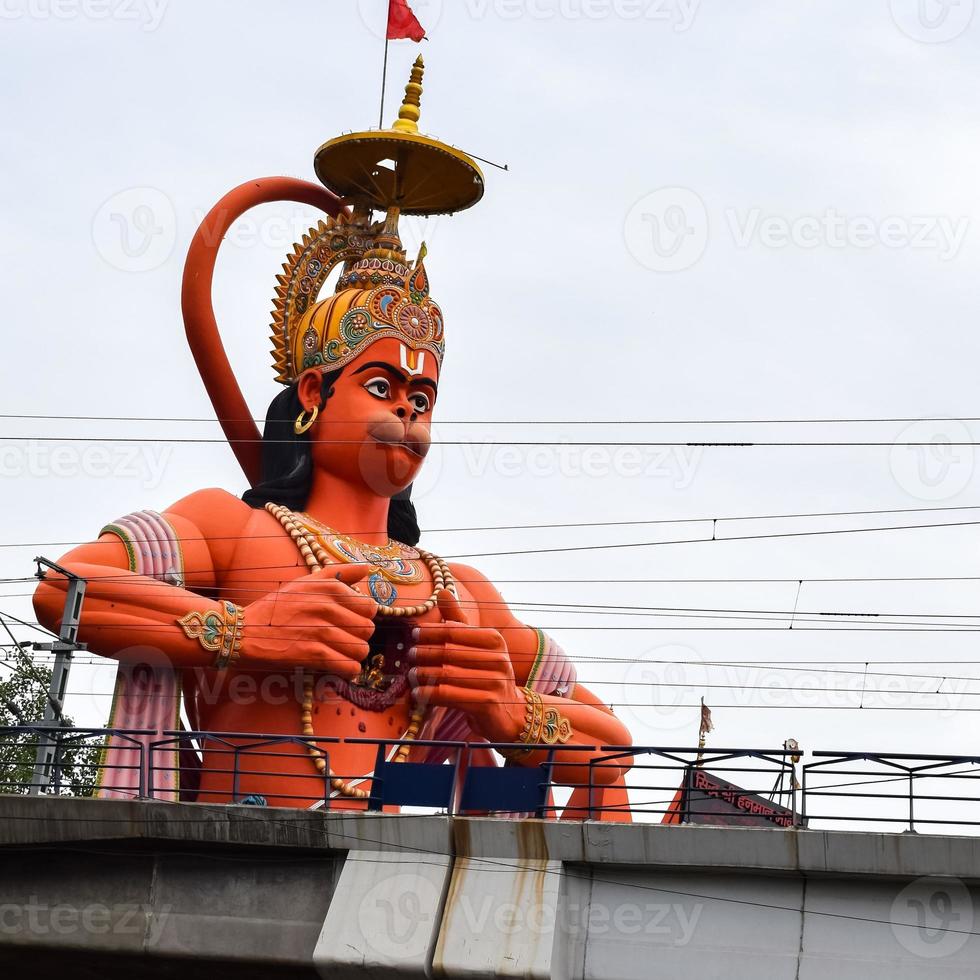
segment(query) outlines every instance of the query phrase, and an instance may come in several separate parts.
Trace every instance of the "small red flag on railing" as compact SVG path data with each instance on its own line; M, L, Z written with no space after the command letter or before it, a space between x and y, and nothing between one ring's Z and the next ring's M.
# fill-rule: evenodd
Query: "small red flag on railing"
M387 35L387 40L410 39L416 42L421 42L425 37L425 31L408 5L407 0L390 0L388 12Z

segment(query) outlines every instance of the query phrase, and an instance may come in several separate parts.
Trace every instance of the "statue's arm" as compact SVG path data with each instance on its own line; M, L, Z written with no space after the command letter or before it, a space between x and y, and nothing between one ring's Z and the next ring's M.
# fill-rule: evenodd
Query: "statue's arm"
M509 687L497 677L494 681L495 693L488 691L484 698L473 694L471 715L484 737L497 742L517 741L526 731L528 699L524 689L542 667L543 641L547 640L539 631L521 622L511 611L493 584L472 568L455 565L451 570L472 597L476 614L464 603L463 612L474 630L494 631L502 637L509 670ZM598 697L581 684L573 683L565 690L557 684L559 693L538 693L542 710L548 712L550 719L568 722L567 740L556 742L554 777L558 783L572 784L587 781L587 770L583 764L601 753L588 751L560 752L560 745L575 746L632 745L632 739L628 729ZM629 769L630 759L613 766L597 768L594 773L596 783L604 785L614 783ZM537 752L514 759L518 764L532 766L544 761L545 753ZM537 684L539 691L546 691L553 685ZM468 658L476 663L482 657L471 653Z
M131 571L132 558L121 537L106 532L96 541L80 546L63 557L58 564L87 582L78 638L97 654L125 661L146 659L147 648L161 653L176 667L209 666L216 664L221 650L212 651L178 622L191 615L190 630L196 632L196 624L217 626L220 634L235 631L235 614L215 595L221 576L250 517L250 507L223 491L205 490L184 499L163 514L178 539L183 559L183 585L177 585ZM49 571L35 592L34 603L39 622L55 632L60 627L67 588L65 576Z

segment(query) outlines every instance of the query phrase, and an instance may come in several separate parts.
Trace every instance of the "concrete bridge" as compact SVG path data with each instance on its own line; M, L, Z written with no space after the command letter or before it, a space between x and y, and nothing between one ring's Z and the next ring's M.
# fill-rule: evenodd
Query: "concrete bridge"
M691 977L777 980L972 979L980 975L980 922L973 921L980 884L980 839L906 834L501 820L436 816L344 814L314 811L58 798L0 797L0 964L24 976L234 978L305 977L517 977L670 980Z

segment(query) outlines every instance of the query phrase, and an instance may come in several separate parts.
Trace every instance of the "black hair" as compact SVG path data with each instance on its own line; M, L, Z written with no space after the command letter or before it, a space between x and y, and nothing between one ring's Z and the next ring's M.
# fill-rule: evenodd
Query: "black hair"
M304 510L311 490L313 475L312 448L308 434L295 434L294 422L303 411L296 383L275 396L268 410L263 434L261 482L243 495L244 501L255 509L261 509L270 502L295 510ZM410 499L411 487L391 500L388 516L388 534L393 539L409 545L417 544L421 536L414 505ZM321 412L326 410L327 403L333 392L333 386L343 370L324 372L321 387Z

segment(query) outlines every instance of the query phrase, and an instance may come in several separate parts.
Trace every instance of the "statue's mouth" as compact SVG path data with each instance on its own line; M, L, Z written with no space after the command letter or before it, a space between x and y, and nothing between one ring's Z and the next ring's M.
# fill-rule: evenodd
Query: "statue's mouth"
M383 445L403 449L419 459L424 459L428 451L428 444L417 439L411 438L409 434L405 433L399 436L392 431L393 427L389 423L369 428L369 435L375 441Z

